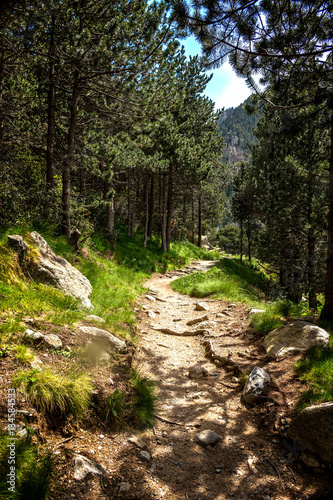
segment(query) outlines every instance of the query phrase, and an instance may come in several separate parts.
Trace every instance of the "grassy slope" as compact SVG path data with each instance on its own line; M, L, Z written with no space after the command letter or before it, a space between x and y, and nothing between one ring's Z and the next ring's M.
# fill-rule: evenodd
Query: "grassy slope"
M14 228L1 234L0 239L0 360L2 367L11 366L6 373L10 385L17 388L36 409L47 416L71 414L75 418L84 419L86 410L91 403L93 386L89 370L81 363L79 350L52 350L52 357L59 357L59 365L64 370L60 373L54 371L54 366L50 369L45 362L41 371L31 369L31 365L39 351L25 339L24 332L27 328L26 318L32 318L42 331L48 331L53 328L72 327L79 320L83 320L92 311L82 310L78 301L49 286L32 280L27 272L23 272L16 255L7 244L6 234L21 234L29 244L28 230ZM144 249L140 238L131 239L121 236L116 247L109 246L98 237L92 238L81 252L75 255L64 237L55 237L47 231L42 234L53 250L77 267L90 281L93 287L92 300L95 315L102 316L107 322L102 326L117 336L134 341L135 320L134 305L137 297L144 291L143 284L152 271L177 268L196 258L213 258L212 253L203 251L188 243L173 243L170 252L163 254L159 248L159 240L149 242L148 248ZM116 428L131 424L139 426L153 424L156 404L156 395L153 383L132 369L127 375L126 392L120 392L117 388L100 404L99 415L107 425ZM18 476L17 491L10 499L24 499L44 500L48 491L51 466L47 453L28 440L22 444L22 457L19 461L17 472ZM7 435L0 428L0 472L7 471L8 463ZM0 498L9 498L7 485L0 480ZM30 245L27 259L35 259L39 253ZM36 465L37 460L44 465L49 472L44 474ZM71 363L65 364L61 362L62 356L71 356ZM31 488L31 480L36 488Z

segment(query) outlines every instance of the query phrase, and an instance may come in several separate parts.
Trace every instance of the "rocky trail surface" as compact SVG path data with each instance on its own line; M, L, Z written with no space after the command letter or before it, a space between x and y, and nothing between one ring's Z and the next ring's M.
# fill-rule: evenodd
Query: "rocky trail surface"
M123 457L122 478L117 495L122 498L185 500L261 499L266 500L321 498L323 477L304 471L296 460L298 452L287 440L286 431L300 385L295 379L292 367L295 360L267 361L260 347L261 341L254 336L249 326L247 309L243 306L215 300L200 301L174 292L169 283L182 275L198 270L205 271L213 266L214 262L196 261L184 271L153 276L146 284L150 291L142 298L138 332L139 344L135 359L141 372L155 381L158 388L159 406L158 419L154 429L143 431L127 443L127 451ZM242 399L242 387L236 372L218 368L206 357L204 343L207 339L221 357L231 357L240 370L248 373L254 366L266 367L272 379L269 395L253 407L245 404Z
M155 274L145 285L148 290L139 300L137 309L138 323L137 331L138 345L131 364L144 376L155 381L158 393L158 411L154 428L122 432L109 432L101 420L100 435L80 428L73 436L57 443L59 484L63 492L56 498L93 500L112 499L135 500L224 500L239 499L278 500L331 498L327 493L330 479L322 470L314 472L313 468L303 469L298 459L299 449L286 435L302 386L295 377L293 367L296 358L289 356L276 361L266 357L262 348L262 339L255 335L249 325L249 311L245 306L207 299L203 301L174 292L170 285L172 280L199 270L206 271L216 263L205 261L195 261L185 269L162 275ZM263 368L269 373L272 382L255 405L246 404L242 397L242 373L249 373L255 366ZM108 368L96 368L96 380L108 387L121 387L121 375L116 366L112 374ZM74 456L75 462L74 477L67 469ZM207 357L207 345L215 354L215 365L211 355ZM85 480L80 479L89 473Z

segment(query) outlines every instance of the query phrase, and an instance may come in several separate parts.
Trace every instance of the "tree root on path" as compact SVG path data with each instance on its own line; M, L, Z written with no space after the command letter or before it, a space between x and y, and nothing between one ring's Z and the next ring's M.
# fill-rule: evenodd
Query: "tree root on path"
M156 330L166 334L178 336L189 336L204 335L210 332L207 331L209 330L202 329L198 329L194 331L184 330L186 331L180 332L166 328L154 328L154 330Z
M155 417L156 419L161 421L162 422L174 425L183 426L186 424L181 423L168 420L158 415L155 415Z
M217 355L210 340L203 340L203 344L206 350L205 357L210 358L215 365L219 367L223 367L229 372L233 371L237 375L242 375L244 372L236 362L232 358L230 354L228 357Z

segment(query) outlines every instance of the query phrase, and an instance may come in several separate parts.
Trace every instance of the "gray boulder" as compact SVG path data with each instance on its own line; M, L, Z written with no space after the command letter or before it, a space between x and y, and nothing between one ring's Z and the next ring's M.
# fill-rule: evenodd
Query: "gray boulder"
M122 340L119 339L106 330L94 327L86 326L82 326L78 328L83 332L89 335L95 344L99 344L107 348L112 351L120 353L127 353L127 348L126 343Z
M40 255L37 261L30 262L30 273L42 281L62 290L67 295L72 296L80 300L82 306L91 309L93 308L90 300L90 296L92 292L92 287L88 279L79 271L66 260L60 256L56 255L41 235L36 232L32 232L30 236L33 242L37 246Z
M245 402L249 403L253 403L262 393L265 387L270 381L270 377L266 371L259 367L255 367L249 375L245 385L243 389L243 397Z
M289 354L297 354L308 349L312 346L320 344L323 345L327 345L329 341L329 333L323 329L315 325L302 321L298 320L294 322L283 326L268 333L263 342L263 347L265 348L267 356L272 357L280 357Z
M333 401L312 406L306 408L291 421L288 431L288 435L300 445L316 455L321 457L322 460L329 463L333 462Z

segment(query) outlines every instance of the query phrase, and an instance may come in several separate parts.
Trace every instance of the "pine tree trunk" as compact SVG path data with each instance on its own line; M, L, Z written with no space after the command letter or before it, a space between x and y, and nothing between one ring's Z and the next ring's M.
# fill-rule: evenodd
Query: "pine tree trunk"
M150 193L149 200L149 214L148 225L147 236L151 238L152 236L153 229L154 209L154 195L155 181L155 177L153 173L151 175Z
M162 174L161 191L161 200L160 209L161 229L162 249L163 253L167 251L166 236L166 219L165 202L166 180L166 174L164 173Z
M202 217L201 198L201 193L198 198L198 247L201 248L202 238Z
M46 179L46 187L48 192L54 185L54 135L55 113L55 16L52 14L51 23L50 43L49 52L49 78L48 101L48 119L47 136Z
M315 252L315 242L316 240L312 230L310 230L308 236L308 273L309 295L309 309L316 311L317 309L316 282L316 275Z
M191 212L191 232L192 230L191 241L193 245L195 243L194 230L194 192L192 188Z
M248 238L248 257L250 263L251 261L251 236L250 221L248 221L247 240Z
M320 319L333 320L333 110L331 113L331 149L330 153L329 176L329 202L328 225L328 241L327 256L326 279L325 300L325 304L320 315Z
M149 209L149 183L148 172L146 172L145 194L145 221L144 238L143 245L146 249L147 245L148 231Z
M5 52L1 51L0 62L0 145L2 144L4 131L4 120L3 103L3 99L4 79L4 53Z
M170 249L171 239L172 227L173 205L173 181L174 171L172 163L169 168L168 177L168 186L167 207L166 230L166 250L169 251Z
M127 193L127 208L128 212L127 227L127 233L128 237L131 237L132 232L131 227L131 195L130 176L130 171L128 174Z
M240 262L242 262L243 258L243 227L243 221L241 221L240 224L240 255Z
M70 213L70 182L71 172L74 162L75 134L77 123L77 113L79 93L79 72L75 71L71 104L70 123L68 137L68 144L67 153L63 169L63 173L62 177L63 183L62 199L63 209L62 231L68 238L70 235L71 224Z
M113 183L111 182L107 182L105 186L106 186L105 193L105 199L107 200L106 204L107 226L107 230L109 234L112 234L114 230L115 215L114 200L114 192L110 194L113 189Z

